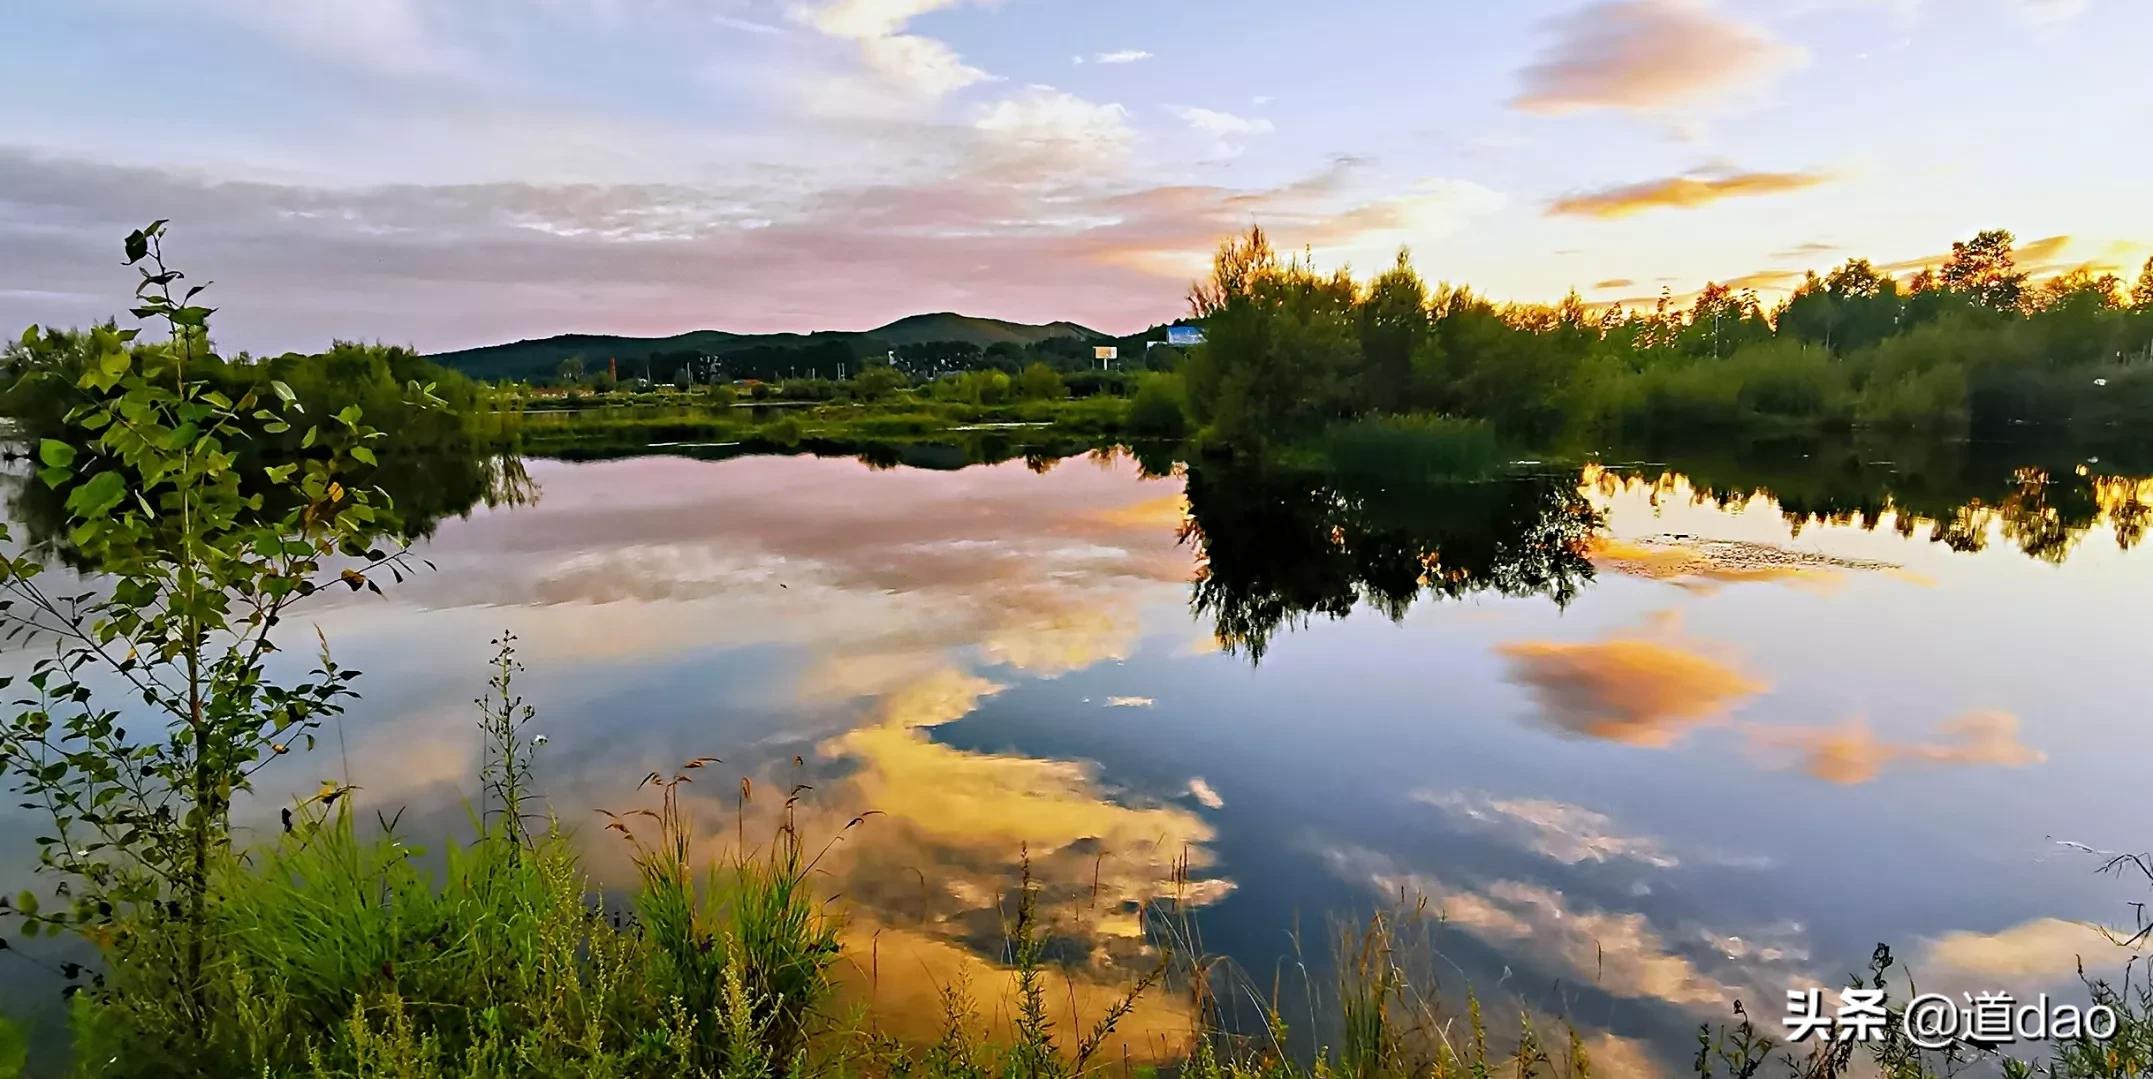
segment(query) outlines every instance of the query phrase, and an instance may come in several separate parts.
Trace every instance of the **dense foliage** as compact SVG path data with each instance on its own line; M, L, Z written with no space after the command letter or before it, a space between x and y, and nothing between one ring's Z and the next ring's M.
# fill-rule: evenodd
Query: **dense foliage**
M2026 427L2069 427L2081 433L2115 431L2153 415L2153 263L2129 292L2117 276L2078 270L2037 283L2014 264L2011 234L1993 230L1959 245L1940 267L1902 284L1860 258L1807 281L1769 313L1753 293L1708 284L1685 310L1664 296L1652 311L1589 308L1574 293L1556 306L1493 303L1462 287L1428 286L1401 251L1397 264L1366 283L1278 254L1260 228L1221 247L1210 276L1190 291L1190 307L1209 337L1183 364L1191 416L1212 438L1239 447L1294 440L1343 420L1379 413L1433 412L1490 420L1506 438L1530 444L1718 428L1753 432L1829 430L1857 425L1920 430L1943 436L1998 436Z

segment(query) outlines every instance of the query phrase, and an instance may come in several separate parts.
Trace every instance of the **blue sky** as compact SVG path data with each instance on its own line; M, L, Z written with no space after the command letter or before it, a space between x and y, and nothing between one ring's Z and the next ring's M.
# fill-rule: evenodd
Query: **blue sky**
M0 46L0 322L76 324L120 309L129 284L112 257L125 230L155 216L175 219L175 259L217 282L225 346L275 352L353 336L441 349L562 332L865 328L914 311L947 309L1036 322L1066 317L1120 332L1176 316L1185 284L1220 238L1256 222L1326 264L1375 269L1406 243L1425 273L1513 299L1645 300L1719 279L1756 287L1769 304L1808 269L1859 255L1911 269L1982 227L2010 227L2039 270L2092 265L2132 275L2153 249L2152 151L2133 129L2153 104L2142 48L2153 39L2153 6L2119 0L1575 0L1507 4L901 0L79 0L22 5Z

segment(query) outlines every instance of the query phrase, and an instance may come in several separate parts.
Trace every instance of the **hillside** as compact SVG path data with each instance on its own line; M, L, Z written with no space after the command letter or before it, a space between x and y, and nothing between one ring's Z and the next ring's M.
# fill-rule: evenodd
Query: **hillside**
M962 341L983 347L1000 342L1027 345L1054 338L1105 339L1108 335L1066 320L1040 325L1025 324L945 312L908 316L865 333L892 346L931 341Z
M1108 335L1065 320L1039 326L946 312L909 316L867 331L819 331L811 333L740 334L717 330L698 330L660 338L596 334L570 334L433 354L427 358L483 380L551 378L565 358L580 357L594 371L613 358L627 370L654 356L686 351L719 355L743 350L841 346L853 356L873 355L901 345L931 341L961 341L984 347L1003 341L1023 345L1056 338L1108 341Z

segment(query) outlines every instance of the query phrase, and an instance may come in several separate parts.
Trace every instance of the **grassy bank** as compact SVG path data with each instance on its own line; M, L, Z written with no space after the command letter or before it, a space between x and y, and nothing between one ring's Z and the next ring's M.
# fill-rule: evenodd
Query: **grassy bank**
M880 401L778 402L755 404L712 401L692 395L665 395L641 400L591 401L579 407L538 407L522 412L519 425L521 448L539 454L584 454L604 450L628 450L688 443L756 442L786 447L807 442L895 442L952 441L958 436L992 430L1037 432L1042 437L1096 440L1121 434L1127 429L1129 401L1112 396L1015 402L999 405L953 403L902 392Z

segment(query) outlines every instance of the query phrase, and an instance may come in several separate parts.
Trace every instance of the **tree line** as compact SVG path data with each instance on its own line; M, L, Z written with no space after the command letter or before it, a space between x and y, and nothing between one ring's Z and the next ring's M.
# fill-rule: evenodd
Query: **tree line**
M2027 426L2112 430L2153 413L2153 259L2129 289L2117 275L2081 269L2036 282L2016 261L2012 234L1996 229L1956 244L1941 265L1901 282L1866 259L1853 258L1826 274L1810 273L1791 296L1768 310L1753 291L1709 283L1686 308L1664 293L1652 309L1588 305L1574 292L1554 305L1494 302L1465 286L1427 283L1402 249L1394 265L1364 283L1346 270L1322 273L1304 256L1282 257L1262 229L1222 244L1209 276L1192 285L1187 302L1208 335L1180 364L1190 419L1209 437L1225 444L1261 446L1372 414L1435 413L1490 420L1506 437L1540 443L1697 430L1814 431L1859 425L1957 436L2001 436Z
M1156 329L1125 339L1050 338L1030 343L999 341L986 344L963 340L934 340L911 342L886 348L838 338L794 344L760 344L714 352L691 349L664 350L617 365L579 355L564 358L553 371L556 383L611 388L616 382L640 378L656 383L683 386L739 381L841 380L886 366L913 382L926 382L948 375L994 370L1013 377L1038 364L1064 376L1099 370L1093 351L1096 345L1116 345L1122 352L1114 369L1130 372L1170 367L1175 351L1165 348L1145 349L1143 339L1160 335Z

